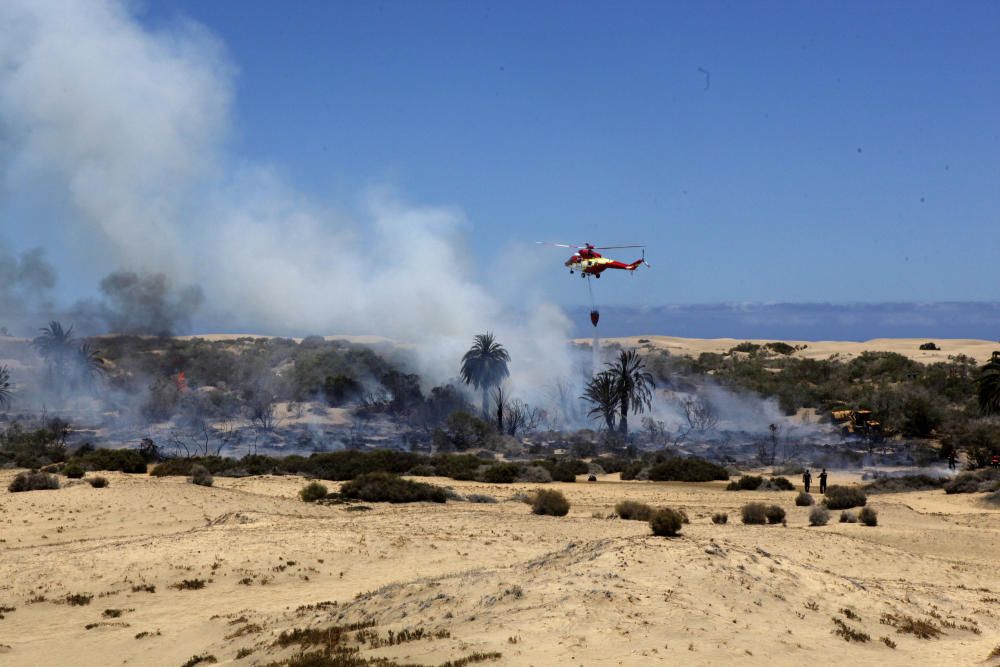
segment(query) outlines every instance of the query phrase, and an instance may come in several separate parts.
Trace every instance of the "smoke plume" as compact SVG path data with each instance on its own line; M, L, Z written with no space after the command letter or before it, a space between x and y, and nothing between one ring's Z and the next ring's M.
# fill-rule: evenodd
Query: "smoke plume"
M462 239L471 224L457 208L413 205L383 189L366 194L362 214L346 218L337 202L315 200L282 179L273 165L247 163L226 152L236 71L219 41L202 26L184 22L153 30L142 24L133 4L108 0L62 3L14 0L0 4L0 126L7 142L2 173L9 193L52 193L66 206L64 232L102 250L99 254L82 247L81 255L102 263L103 270L122 268L102 283L106 320L119 330L171 331L184 324L204 298L204 319L234 323L252 332L284 334L325 333L378 334L415 342L428 381L452 378L460 355L476 333L493 329L513 354L512 382L528 393L568 374L570 364L564 342L570 322L535 292L529 275L521 285L505 285L506 293L517 295L517 303L506 302L473 274ZM165 297L167 281L177 285L201 284L205 290ZM518 281L519 271L510 268L504 281Z

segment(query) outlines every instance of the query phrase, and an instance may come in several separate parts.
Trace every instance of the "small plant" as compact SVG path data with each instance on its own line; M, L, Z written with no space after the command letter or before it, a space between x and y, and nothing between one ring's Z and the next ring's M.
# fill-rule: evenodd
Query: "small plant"
M211 487L214 482L214 478L207 468L199 464L196 464L191 467L191 483L202 486Z
M466 500L471 503L480 504L492 504L498 502L496 498L492 496L485 494L469 494L466 496Z
M807 493L803 491L798 494L795 499L795 506L806 507L814 505L814 500L811 494Z
M669 508L663 508L653 513L649 520L650 527L654 535L661 536L676 536L680 530L683 524L683 517L680 512Z
M201 655L197 655L193 656L184 663L181 667L194 667L200 664L214 664L218 662L218 660L214 655L208 654Z
M70 479L80 479L84 477L85 471L78 463L69 463L64 467L62 471L65 476Z
M93 598L93 594L77 593L79 594L71 594L66 596L65 603L71 606L82 606L89 605Z
M771 505L765 509L765 515L769 524L776 524L780 523L785 519L786 513L784 509L777 505Z
M837 617L833 617L833 621L835 626L834 634L839 636L850 642L866 643L871 639L870 635L861 631L853 629Z
M745 524L762 525L767 523L767 508L763 503L755 502L744 505L741 511L742 517L742 522Z
M878 522L877 517L877 511L870 507L866 506L859 511L858 520L863 524L870 527L876 526Z
M922 639L935 639L941 635L942 631L931 622L904 615L898 615L886 613L880 617L880 623L886 625L896 628L898 634L910 634Z
M21 492L37 490L54 490L59 489L59 482L56 476L36 470L26 472L22 472L16 475L14 479L8 487L8 492Z
M615 512L622 520L628 520L649 521L655 510L650 506L643 503L631 500L623 500L615 505Z
M539 515L564 516L569 512L570 505L563 494L557 490L539 490L535 492L532 504L532 513Z
M829 521L831 516L829 511L826 507L819 505L821 506L815 506L810 510L809 517L810 526L825 526Z
M306 485L300 490L299 495L300 499L304 502L310 503L325 498L328 494L328 490L326 486L316 481L312 481Z
M101 476L97 476L86 479L93 488L105 488L109 486L109 482L105 477Z
M196 590L204 588L206 584L205 580L201 579L186 579L178 583L172 585L169 587L179 590Z
M855 612L849 608L843 608L839 611L847 618L854 621L861 621L861 617Z
M892 639L887 636L880 637L881 642L891 649L896 649L897 645Z
M847 511L846 510L841 512L840 519L840 523L857 523L858 519L856 513Z
M867 500L866 495L862 489L855 487L849 487L837 485L829 486L825 495L825 503L828 508L832 510L843 509L848 509L865 505Z
M722 525L727 524L728 520L728 513L714 513L711 519L713 524Z
M781 491L792 491L795 487L788 479L782 476L771 478L768 482L769 486Z
M142 592L155 593L156 589L155 585L149 584L141 584L137 585L132 585L132 592Z

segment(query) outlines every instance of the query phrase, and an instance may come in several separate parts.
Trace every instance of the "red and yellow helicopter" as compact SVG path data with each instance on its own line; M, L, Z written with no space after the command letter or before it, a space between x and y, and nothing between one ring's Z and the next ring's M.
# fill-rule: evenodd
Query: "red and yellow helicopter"
M649 265L644 259L644 245L605 246L597 247L587 242L582 246L573 246L565 244L551 243L554 247L573 248L577 250L564 264L568 267L571 274L579 272L582 278L593 277L600 278L603 271L610 269L616 269L628 271L634 271L641 265ZM634 262L628 263L615 260L603 256L596 250L623 249L626 248L643 248L643 256ZM545 245L545 242L540 241L536 243Z
M574 249L577 251L564 263L572 275L578 271L583 279L594 277L599 279L604 271L608 269L615 269L633 272L641 265L651 266L645 261L644 245L602 246L598 247L589 243L579 246L538 241L538 244ZM621 262L601 255L597 250L623 249L624 248L643 248L642 258L630 263ZM587 282L591 303L590 320L595 328L598 323L600 315L595 303L590 281Z

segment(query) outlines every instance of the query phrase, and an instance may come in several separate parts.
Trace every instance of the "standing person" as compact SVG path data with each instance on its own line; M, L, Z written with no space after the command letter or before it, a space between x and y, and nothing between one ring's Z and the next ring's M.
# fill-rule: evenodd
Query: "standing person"
M957 451L953 448L948 457L949 470L955 470L957 463Z
M991 459L991 467L996 468L1000 468L1000 455L994 454Z
M827 480L828 476L824 467L819 476L819 481L820 487L819 491L822 495L826 493L827 485Z
M811 473L808 469L802 474L802 479L804 487L804 491L809 494L811 482L812 475L811 477Z

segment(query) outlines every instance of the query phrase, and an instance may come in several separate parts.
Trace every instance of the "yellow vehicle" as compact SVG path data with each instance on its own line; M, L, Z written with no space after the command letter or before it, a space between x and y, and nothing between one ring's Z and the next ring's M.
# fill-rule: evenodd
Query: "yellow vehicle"
M881 438L888 435L881 422L873 418L873 411L864 409L843 409L830 411L833 421L839 423L843 436L855 435L867 438Z

